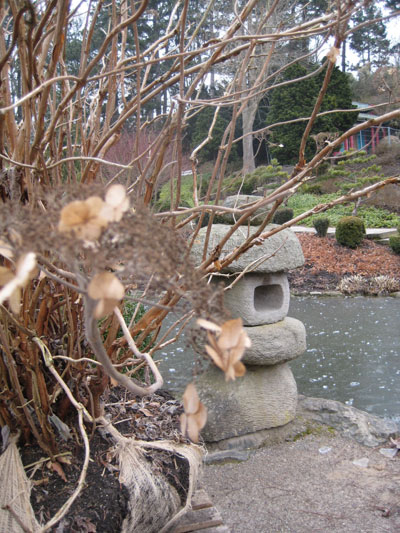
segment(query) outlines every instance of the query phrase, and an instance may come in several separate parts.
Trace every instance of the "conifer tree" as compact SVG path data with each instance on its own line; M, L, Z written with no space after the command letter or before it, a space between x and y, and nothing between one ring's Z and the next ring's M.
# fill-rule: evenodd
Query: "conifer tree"
M317 99L325 70L316 76L308 78L299 82L282 86L272 91L267 119L267 124L271 125L278 122L288 121L296 118L309 116ZM281 164L290 164L297 160L299 147L306 123L302 121L279 126L272 129L273 133L271 139L271 154L278 159ZM353 107L348 76L335 67L333 71L328 89L321 108L321 112L336 109L349 109ZM342 132L353 124L357 117L357 113L339 113L331 114L318 118L312 132L316 134L323 131L330 132ZM316 69L317 65L306 65L296 64L286 69L283 80L290 80L301 77ZM309 139L307 144L306 155L308 159L315 153L316 147L313 140Z
M376 21L361 28L353 32L350 41L350 46L360 57L359 66L368 65L371 67L376 66L382 66L388 63L390 47L390 42L387 38L387 33L385 25L383 21ZM353 19L355 27L356 26L366 22L371 21L382 16L382 11L372 3L357 12Z

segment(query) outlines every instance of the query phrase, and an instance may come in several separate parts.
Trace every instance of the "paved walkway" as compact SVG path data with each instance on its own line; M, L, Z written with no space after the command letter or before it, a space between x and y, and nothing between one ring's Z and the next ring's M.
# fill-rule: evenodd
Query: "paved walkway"
M367 238L376 239L385 239L397 234L397 228L366 228L366 234ZM296 226L296 225L291 227L292 230L297 233L317 233L313 227L300 226ZM335 227L328 227L328 235L335 235Z

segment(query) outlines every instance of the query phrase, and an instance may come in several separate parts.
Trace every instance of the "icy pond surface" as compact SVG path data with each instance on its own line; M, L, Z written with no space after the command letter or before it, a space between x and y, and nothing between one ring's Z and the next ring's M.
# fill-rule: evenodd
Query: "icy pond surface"
M400 300L395 298L371 297L292 297L288 315L297 318L305 324L307 335L307 350L302 356L290 364L296 379L299 392L311 396L323 397L341 401L374 414L400 420Z
M307 335L307 351L290 365L296 378L299 392L305 395L335 399L371 413L400 421L400 299L377 297L328 297L309 296L305 297L292 297L288 316L297 318L305 324ZM196 357L187 345L187 340L183 336L179 342L169 347L155 358L162 360L161 367L167 388L175 392L182 391L190 378Z

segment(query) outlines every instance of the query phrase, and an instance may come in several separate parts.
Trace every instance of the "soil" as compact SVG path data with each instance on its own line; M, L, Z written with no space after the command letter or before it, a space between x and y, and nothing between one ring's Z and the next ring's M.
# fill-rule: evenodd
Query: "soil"
M115 444L110 438L87 426L86 428L90 438L91 459L89 463L84 489L72 506L65 518L50 531L61 533L118 533L127 512L128 495L126 489L118 480L119 471L118 464L113 452ZM125 436L132 436L145 441L169 439L179 442L187 442L181 435L179 429L179 417L183 410L180 402L174 400L168 392L160 391L156 396L141 398L133 397L117 386L111 389L105 399L105 413L111 416L115 427ZM83 447L77 443L80 439L77 435L71 447L71 439L66 443L60 443L60 451L71 452L66 456L62 456L53 464L38 446L30 445L20 450L23 465L33 465L25 469L33 484L31 502L37 519L42 524L48 521L71 495L76 488L83 464ZM188 489L188 472L186 463L169 453L153 450L146 452L146 458L150 461L155 472L162 472L170 484L176 488L183 503ZM77 430L71 420L70 426L74 434Z
M305 263L302 267L290 272L288 276L291 290L296 293L318 291L329 291L336 290L341 279L346 276L358 274L368 278L380 275L387 275L400 281L400 256L395 254L386 244L378 243L372 240L364 239L360 246L355 249L347 248L338 244L333 236L319 237L314 234L296 234L300 241L305 259Z

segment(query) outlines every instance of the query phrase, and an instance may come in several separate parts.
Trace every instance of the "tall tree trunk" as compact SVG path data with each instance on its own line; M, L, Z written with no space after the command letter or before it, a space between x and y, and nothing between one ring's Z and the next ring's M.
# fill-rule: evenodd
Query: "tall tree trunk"
M255 169L255 162L253 146L253 136L252 134L255 117L258 105L258 99L254 98L249 100L247 104L242 113L243 131L244 138L243 141L243 162L242 173L245 174L253 172Z
M341 62L342 72L346 72L346 40L344 40L342 45L342 49Z

